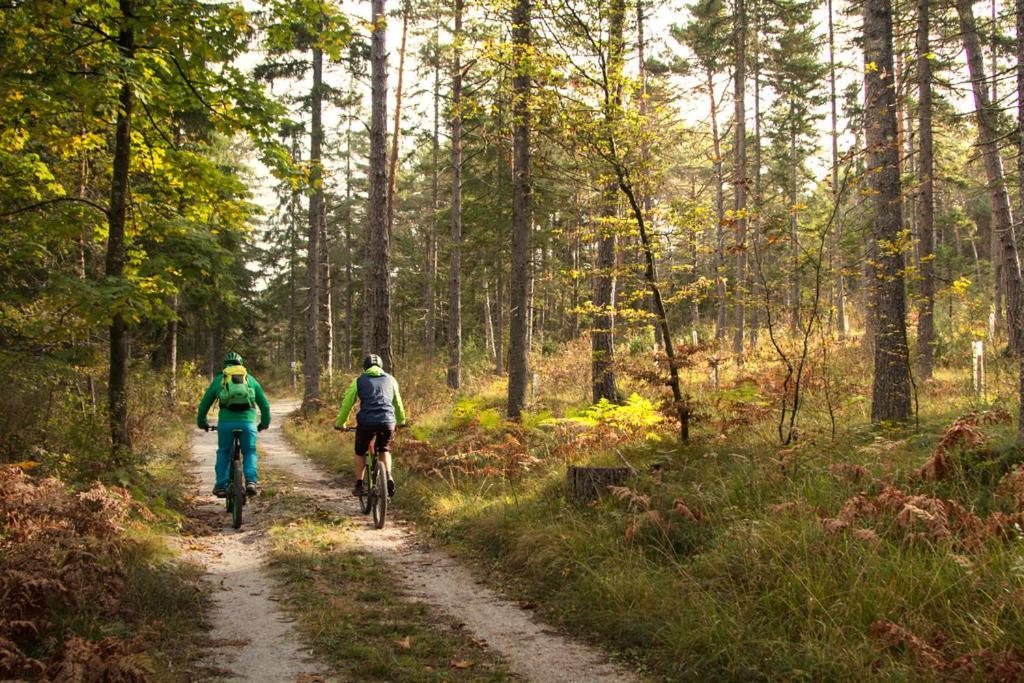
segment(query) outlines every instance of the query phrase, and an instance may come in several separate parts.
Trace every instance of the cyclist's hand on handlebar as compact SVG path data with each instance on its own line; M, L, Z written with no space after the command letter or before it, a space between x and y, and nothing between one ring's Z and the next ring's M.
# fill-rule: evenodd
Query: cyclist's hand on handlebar
M263 424L259 425L258 424L257 431L260 432L264 431L269 428L268 427L267 425L261 425Z
M214 431L218 428L216 424L211 425L209 424L205 424L199 427L199 428L206 432Z

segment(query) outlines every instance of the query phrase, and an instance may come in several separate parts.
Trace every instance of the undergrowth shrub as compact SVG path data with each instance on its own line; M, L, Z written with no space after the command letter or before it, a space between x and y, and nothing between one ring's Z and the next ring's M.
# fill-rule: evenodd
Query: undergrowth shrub
M115 612L120 610L125 575L123 526L132 502L125 491L98 484L86 492L72 493L55 478L33 479L17 466L0 466L0 677L34 679L144 681L150 668L135 646L111 637L96 642L71 636L61 644L57 624L60 614L69 610Z

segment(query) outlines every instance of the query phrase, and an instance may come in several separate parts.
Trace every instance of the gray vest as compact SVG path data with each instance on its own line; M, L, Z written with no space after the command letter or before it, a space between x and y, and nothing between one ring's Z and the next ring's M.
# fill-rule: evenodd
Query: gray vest
M395 381L392 376L386 374L376 377L364 374L357 379L357 385L360 407L357 417L358 424L362 426L395 426L397 422L393 402L395 391Z

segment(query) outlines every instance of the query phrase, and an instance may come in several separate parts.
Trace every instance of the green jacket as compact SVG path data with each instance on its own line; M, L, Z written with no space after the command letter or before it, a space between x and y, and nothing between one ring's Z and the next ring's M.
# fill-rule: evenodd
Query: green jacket
M342 404L335 423L336 427L344 427L358 398L360 402L360 410L356 420L363 424L392 424L403 425L407 420L397 381L377 366L372 366L350 384L344 396Z
M207 424L207 415L214 402L218 400L223 380L223 373L218 373L213 379L206 391L199 405L197 415L197 426L204 429ZM255 392L255 399L260 415L259 426L264 428L268 427L271 421L271 414L269 402L261 385L252 375L248 375L248 380L251 384ZM222 411L219 419L224 422L257 422L257 416L256 409L252 408L246 411Z

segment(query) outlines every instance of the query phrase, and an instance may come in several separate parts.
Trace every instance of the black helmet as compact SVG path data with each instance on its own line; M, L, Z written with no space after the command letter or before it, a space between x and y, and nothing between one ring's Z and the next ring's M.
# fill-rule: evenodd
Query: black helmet
M231 351L233 352L229 352L224 356L223 363L225 367L233 365L243 365L243 359L238 353Z
M375 354L368 354L363 360L363 365L364 371L374 366L383 367L383 363L381 358Z

